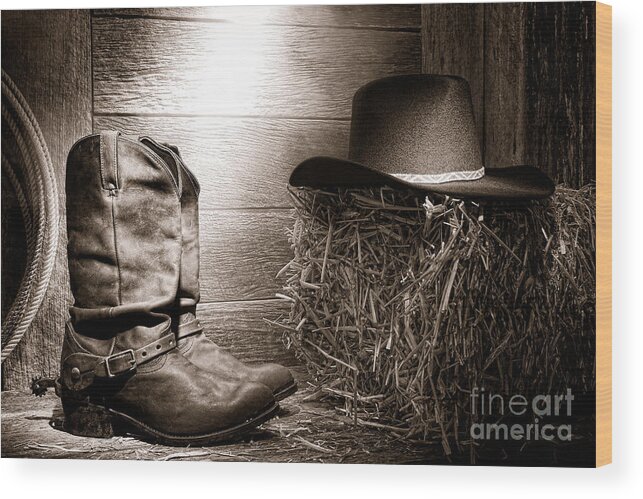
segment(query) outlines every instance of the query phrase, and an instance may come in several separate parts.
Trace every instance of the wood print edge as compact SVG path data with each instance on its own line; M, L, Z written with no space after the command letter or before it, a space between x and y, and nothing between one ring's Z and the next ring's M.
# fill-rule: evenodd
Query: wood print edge
M596 289L597 293L596 348L596 467L612 463L612 275L611 271L612 259L611 194L612 190L612 109L611 105L612 83L611 67L612 63L612 37L611 6L596 2L596 114L597 218Z

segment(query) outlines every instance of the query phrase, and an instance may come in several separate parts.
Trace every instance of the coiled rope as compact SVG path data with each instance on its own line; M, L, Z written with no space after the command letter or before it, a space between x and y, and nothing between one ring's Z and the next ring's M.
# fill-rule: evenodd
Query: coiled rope
M2 363L19 343L31 324L41 305L47 290L55 262L60 228L60 220L58 191L54 172L49 152L40 128L25 99L7 73L2 69L2 116L3 142L7 139L7 144L16 145L16 155L11 158L2 153L2 169L15 192L24 222L27 239L27 265L16 297L2 324L2 338L1 359Z

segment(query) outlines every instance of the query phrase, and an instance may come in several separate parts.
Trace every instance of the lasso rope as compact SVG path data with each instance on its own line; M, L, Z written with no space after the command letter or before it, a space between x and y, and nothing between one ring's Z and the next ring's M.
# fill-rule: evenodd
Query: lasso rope
M7 133L6 137L13 140L17 146L22 183L17 172L17 165L2 153L2 168L15 191L25 225L25 230L27 237L27 266L16 297L2 325L2 344L1 357L2 363L19 343L31 324L41 305L47 290L55 262L59 232L60 219L57 186L52 164L47 146L39 126L25 99L9 76L2 69L2 125Z

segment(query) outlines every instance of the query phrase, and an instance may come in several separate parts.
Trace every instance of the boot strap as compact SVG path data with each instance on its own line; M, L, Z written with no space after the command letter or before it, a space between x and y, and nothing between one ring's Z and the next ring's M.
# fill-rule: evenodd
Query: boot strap
M121 133L114 131L102 131L99 140L100 162L100 168L102 188L106 190L113 191L119 188L118 161L118 137Z
M185 323L178 326L177 335L177 340L179 340L189 336L201 333L203 330L197 318L195 318L190 321Z
M176 346L175 336L172 332L138 350L130 349L107 356L98 356L83 352L73 353L64 359L61 376L65 387L74 390L80 390L86 388L92 384L95 378L113 378L134 371L138 365L142 365L171 350Z

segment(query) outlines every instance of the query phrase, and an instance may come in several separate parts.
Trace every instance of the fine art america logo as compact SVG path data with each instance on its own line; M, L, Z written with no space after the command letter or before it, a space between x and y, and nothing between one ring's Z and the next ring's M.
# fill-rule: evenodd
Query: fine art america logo
M573 396L571 389L567 389L566 394L546 395L542 394L536 395L530 399L518 394L508 397L498 394L485 393L484 388L479 389L475 386L470 394L471 400L472 414L487 418L494 418L498 420L506 416L515 417L525 416L530 418L530 423L473 423L470 429L470 436L476 440L521 440L572 441L572 424L552 424L548 422L548 418L556 417L558 422L563 417L571 417Z

